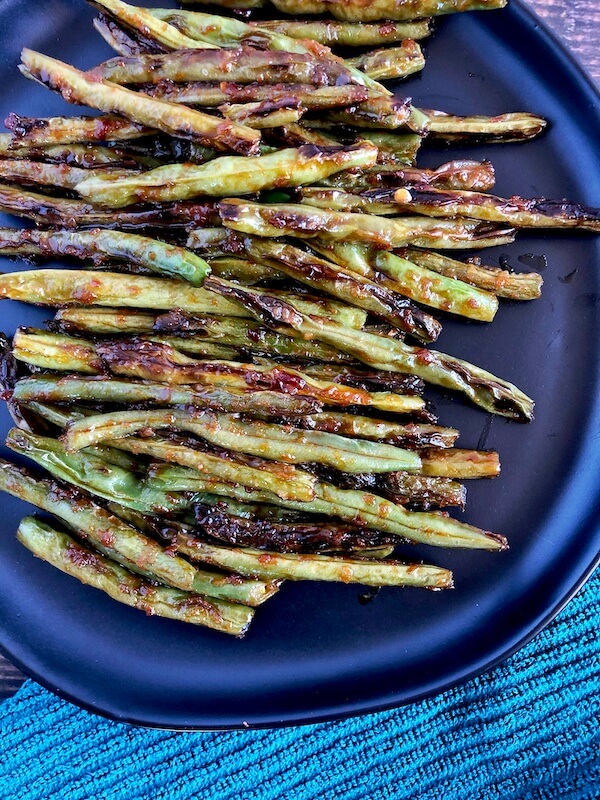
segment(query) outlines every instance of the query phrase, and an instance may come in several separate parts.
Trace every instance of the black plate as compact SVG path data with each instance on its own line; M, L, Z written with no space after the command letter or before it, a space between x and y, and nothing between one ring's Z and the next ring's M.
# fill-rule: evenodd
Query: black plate
M488 326L447 321L439 347L471 360L514 382L537 399L537 420L528 427L491 418L456 399L436 398L441 421L461 428L463 446L486 445L500 450L504 469L499 480L470 485L467 520L509 536L512 550L502 555L412 548L409 555L453 568L457 590L439 594L410 590L382 590L372 603L359 605L360 588L347 586L289 585L260 611L245 642L171 621L146 618L36 560L13 539L25 506L4 496L0 562L0 643L9 658L40 683L81 706L116 719L169 728L222 728L282 725L344 716L406 703L437 692L481 672L513 652L551 619L591 572L599 553L598 505L600 498L599 285L599 240L559 235L523 235L515 245L488 255L495 262L502 253L519 268L518 256L529 253L548 256L543 299L531 304L503 303L496 322ZM535 143L471 149L469 156L492 158L498 170L498 193L568 197L589 204L600 204L600 119L598 98L588 80L536 18L515 1L506 11L444 19L427 49L428 62L424 75L404 87L421 105L461 113L491 114L516 110L536 111L552 121L551 131ZM91 11L74 0L0 4L2 116L13 110L27 116L70 112L62 101L20 77L15 68L22 44L88 67L110 55L91 27ZM1 327L11 332L18 323L39 323L49 314L14 303L4 303ZM447 154L433 151L426 160L441 163ZM2 434L10 423L2 410Z

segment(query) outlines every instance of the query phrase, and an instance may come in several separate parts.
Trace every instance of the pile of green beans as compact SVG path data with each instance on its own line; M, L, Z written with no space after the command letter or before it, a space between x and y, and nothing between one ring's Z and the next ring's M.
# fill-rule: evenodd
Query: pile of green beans
M458 393L487 412L526 423L533 418L533 400L513 383L431 345L443 331L438 311L481 324L493 322L502 300L533 300L541 295L542 277L490 266L490 258L461 260L455 251L504 245L526 228L600 231L600 212L573 203L492 195L495 171L490 162L461 158L427 169L417 160L427 145L523 142L542 134L547 122L529 112L459 117L395 96L384 81L405 79L426 66L422 46L438 14L503 8L505 0L219 0L226 13L139 7L117 0L89 0L99 14L94 26L118 55L86 71L25 47L19 68L24 75L99 116L32 118L11 114L0 137L0 210L35 224L0 229L0 255L36 262L34 268L0 273L0 297L54 310L46 328L23 327L0 339L0 390L14 421L6 447L43 470L43 476L1 460L0 489L54 517L54 524L26 516L17 532L18 541L49 564L127 605L161 616L243 637L258 609L287 579L442 590L454 586L451 570L415 560L406 544L502 552L507 539L449 515L466 507L466 482L499 475L498 453L456 447L459 431L440 423L425 398L428 385ZM245 21L228 12L245 9Z

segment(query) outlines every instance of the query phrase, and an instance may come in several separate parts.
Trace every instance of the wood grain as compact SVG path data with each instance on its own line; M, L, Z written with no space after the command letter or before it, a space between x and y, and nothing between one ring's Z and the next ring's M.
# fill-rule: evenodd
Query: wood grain
M565 43L595 81L596 85L600 87L600 51L597 40L600 33L600 0L527 0L529 4L538 14Z
M581 64L585 67L600 88L600 50L596 41L600 35L600 0L526 0L532 7L560 37L576 56ZM20 672L0 655L0 699L14 693L24 679Z

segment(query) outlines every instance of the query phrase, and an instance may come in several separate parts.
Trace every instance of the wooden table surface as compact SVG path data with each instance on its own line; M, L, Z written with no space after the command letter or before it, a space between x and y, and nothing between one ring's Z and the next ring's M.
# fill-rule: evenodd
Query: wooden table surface
M594 39L600 35L600 0L526 0L568 46L595 81L600 89L600 51ZM24 680L22 674L5 659L0 656L0 699L13 694Z

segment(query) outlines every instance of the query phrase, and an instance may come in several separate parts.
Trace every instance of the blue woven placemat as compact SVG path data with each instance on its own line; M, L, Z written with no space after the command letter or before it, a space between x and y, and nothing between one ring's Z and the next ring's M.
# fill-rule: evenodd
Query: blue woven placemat
M547 630L507 662L477 679L437 697L401 709L338 722L279 730L220 733L178 733L138 729L101 719L60 700L33 683L27 682L16 695L0 706L0 799L7 800L168 800L206 799L265 800L307 800L338 798L345 800L489 800L525 800L543 798L600 798L600 571Z

